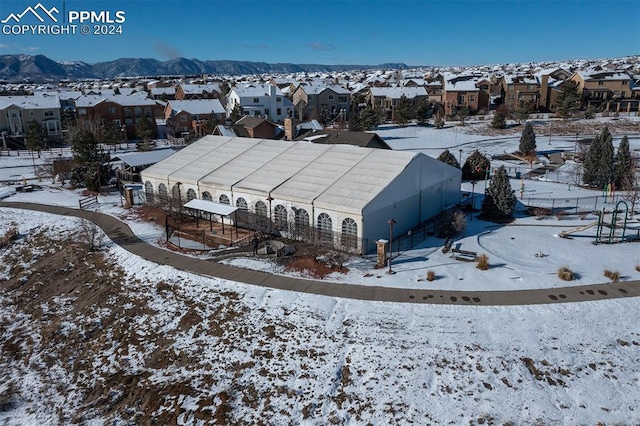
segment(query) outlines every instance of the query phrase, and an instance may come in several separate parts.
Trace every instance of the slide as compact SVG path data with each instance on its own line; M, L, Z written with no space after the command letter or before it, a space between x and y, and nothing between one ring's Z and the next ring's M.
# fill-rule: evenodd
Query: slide
M569 230L559 232L558 235L559 237L566 238L568 237L568 235L582 231L598 225L598 221L591 223L583 226L574 228Z

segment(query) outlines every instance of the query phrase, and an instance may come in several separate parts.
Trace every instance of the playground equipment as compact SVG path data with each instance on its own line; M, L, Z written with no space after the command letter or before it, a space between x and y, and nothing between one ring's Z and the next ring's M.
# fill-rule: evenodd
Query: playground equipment
M576 233L586 230L593 227L597 227L595 240L592 242L595 244L608 244L624 242L634 239L634 237L630 238L626 236L626 231L628 227L628 215L629 211L628 206L625 201L619 201L612 212L610 222L605 222L606 209L604 208L598 214L598 221L582 226L559 232L557 236L564 238L571 238L570 235ZM616 236L616 229L622 229L622 235L619 237ZM603 231L605 227L609 228L608 236ZM624 213L624 219L618 217L620 213ZM624 221L620 226L618 223L619 219Z
M570 238L569 235L586 230L592 227L597 226L599 225L600 221L595 221L597 222L590 223L586 225L574 228L564 231L559 232L557 236L564 238Z
M627 226L628 215L629 209L627 203L624 201L619 201L616 205L612 213L611 223L607 225L604 221L605 210L603 207L602 213L599 215L598 226L595 239L594 244L606 243L608 244L621 242L625 242L625 233ZM619 240L615 240L615 231L618 226L617 223L621 203L624 205L624 222L622 226L622 235ZM608 238L603 237L603 233L602 232L603 226L608 226L610 229Z

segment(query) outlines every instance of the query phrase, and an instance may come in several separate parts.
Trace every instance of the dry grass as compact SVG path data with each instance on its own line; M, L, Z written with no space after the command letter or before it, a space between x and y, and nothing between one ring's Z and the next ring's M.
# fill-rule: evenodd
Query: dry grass
M434 281L436 277L435 272L431 270L428 270L426 276L427 281Z
M478 258L478 259L476 267L477 268L481 270L488 270L490 266L489 261L489 259L487 255L483 253Z
M557 274L559 278L565 281L572 281L574 278L574 274L572 270L570 270L567 266L563 266L558 269L558 270Z
M618 271L613 271L606 269L604 272L604 276L608 278L613 282L618 282L620 278L620 272Z
M550 209L541 207L533 208L533 212L537 220L540 220L550 215L551 213Z

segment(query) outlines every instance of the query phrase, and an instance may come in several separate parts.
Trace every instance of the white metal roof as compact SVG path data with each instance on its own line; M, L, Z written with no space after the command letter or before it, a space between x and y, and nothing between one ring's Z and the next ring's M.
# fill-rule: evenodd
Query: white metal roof
M210 135L203 138L157 164L142 172L143 181L149 178L201 185L201 189L215 188L246 192L299 203L310 204L320 207L359 214L394 181L394 191L408 194L393 193L400 200L415 194L408 193L453 177L460 171L423 154L414 152L383 150L345 145L326 145L302 141L296 142L217 136ZM406 181L397 182L401 174ZM411 165L410 172L403 173Z
M205 158L207 154L217 148L220 143L213 143L204 138L195 142L187 147L182 149L166 159L148 168L144 171L144 175L154 179L166 180L176 173L182 170L182 175L186 175L185 166L190 166L200 158ZM203 177L206 173L203 172L199 177Z
M185 203L183 207L204 211L209 213L222 215L224 216L228 216L237 210L238 208L230 205L218 203L212 201L196 199L193 199L186 203Z
M162 160L175 153L174 149L162 149L158 150L143 152L134 152L118 154L112 158L111 162L122 161L131 167L135 167L150 164L154 164Z
M295 145L291 143L281 143L275 144L270 140L254 140L258 143L249 145L249 148L214 170L209 174L202 178L200 182L203 187L223 189L229 189L237 183L256 171L288 149L292 148ZM236 143L236 146L243 145L242 143L230 142L231 143Z

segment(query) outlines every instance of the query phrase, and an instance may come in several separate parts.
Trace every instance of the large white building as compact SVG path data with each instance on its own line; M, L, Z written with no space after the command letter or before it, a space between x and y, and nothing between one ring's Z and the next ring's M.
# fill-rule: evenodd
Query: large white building
M421 153L384 150L344 145L332 145L220 136L206 136L140 173L148 202L166 197L179 197L185 201L200 199L236 206L268 219L278 229L288 229L286 223L311 230L314 239L327 239L339 244L346 236L357 243L357 250L367 252L374 250L376 240L389 237L389 219L395 219L394 234L400 235L459 201L461 177L461 171Z
M278 87L268 84L240 84L232 89L227 98L227 115L229 116L237 104L241 106L245 114L254 117L263 117L273 122L282 123L284 119L293 117L294 107L290 99L286 97Z

